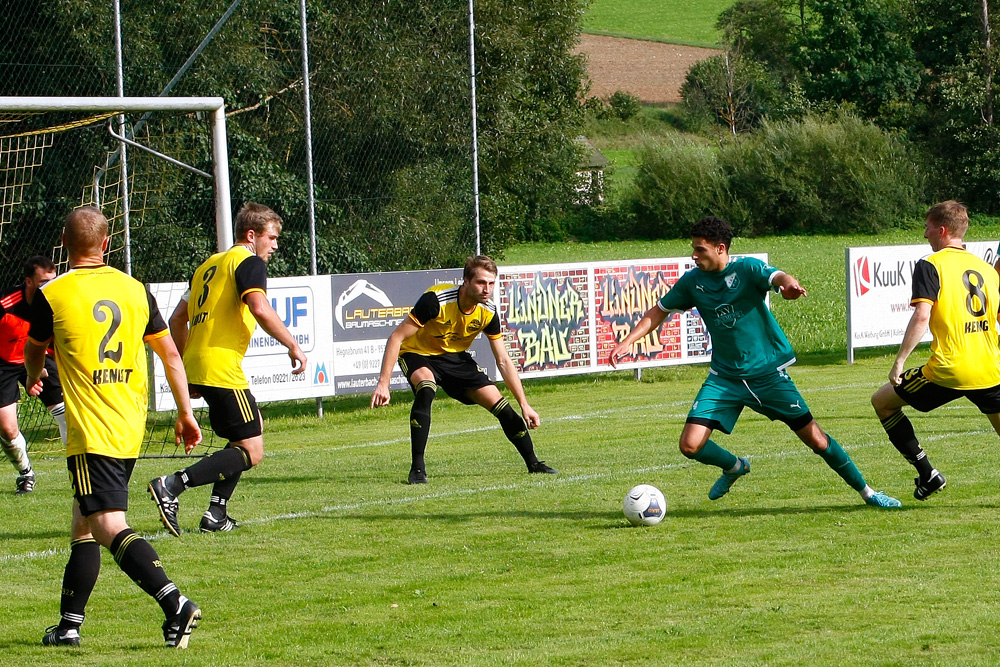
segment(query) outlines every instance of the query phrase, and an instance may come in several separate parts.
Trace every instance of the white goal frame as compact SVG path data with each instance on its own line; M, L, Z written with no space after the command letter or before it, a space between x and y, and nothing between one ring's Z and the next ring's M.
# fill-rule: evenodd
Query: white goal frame
M233 246L233 232L224 98L218 97L22 97L0 96L0 112L23 113L62 111L97 112L141 112L152 111L203 112L209 114L212 143L217 244L220 250Z

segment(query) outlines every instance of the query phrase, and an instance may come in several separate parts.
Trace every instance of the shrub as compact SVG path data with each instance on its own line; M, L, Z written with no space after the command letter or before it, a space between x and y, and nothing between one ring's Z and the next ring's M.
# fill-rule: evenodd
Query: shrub
M730 133L735 134L748 131L759 125L765 116L782 117L794 110L786 110L782 102L785 98L774 76L759 63L732 53L725 53L699 61L690 67L680 91L686 111L694 117L709 120L724 125Z
M612 94L609 98L608 103L610 108L619 119L625 121L632 119L640 113L642 109L642 105L640 99L636 96L620 90Z
M827 120L812 116L801 121L764 124L758 131L717 148L678 141L644 151L631 200L638 236L656 238L685 237L692 222L709 213L729 219L738 234L750 236L779 233L876 233L922 215L924 179L912 152L903 140L857 118L844 115Z
M727 200L725 177L719 166L716 152L712 147L679 140L666 146L644 148L634 186L635 190L633 204L635 235L647 238L673 238L686 236L692 223L708 214L721 214Z
M727 146L719 155L721 166L726 175L731 196L745 205L745 219L740 221L753 234L792 232L846 233L850 232L873 233L898 225L907 218L921 214L923 178L911 151L903 140L855 117L841 116L829 121L811 116L799 122L768 123L746 140Z

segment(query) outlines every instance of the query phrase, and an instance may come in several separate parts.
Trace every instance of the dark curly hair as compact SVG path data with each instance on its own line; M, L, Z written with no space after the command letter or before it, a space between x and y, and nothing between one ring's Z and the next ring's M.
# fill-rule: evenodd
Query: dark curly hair
M733 231L730 225L726 220L712 216L708 216L700 220L692 226L690 234L692 238L703 238L714 244L724 244L728 251L731 246L731 242L733 237Z

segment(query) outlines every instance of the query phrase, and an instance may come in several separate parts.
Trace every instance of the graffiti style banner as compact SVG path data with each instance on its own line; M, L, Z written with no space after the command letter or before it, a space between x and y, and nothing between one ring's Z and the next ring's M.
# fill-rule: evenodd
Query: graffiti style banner
M606 357L615 346L631 332L634 325L673 285L679 277L695 266L690 259L664 259L660 260L644 260L634 263L605 264L594 267L596 327L596 362L601 370L610 370ZM646 366L704 362L711 360L711 342L697 311L689 311L669 317L662 326L634 344L629 355L623 356L618 368L634 368Z
M259 327L252 334L243 365L251 390L258 402L329 396L334 395L333 368L333 335L329 276L269 278L267 295L275 310L308 358L306 371L299 375L291 375L291 363L286 348ZM187 283L158 283L149 285L164 319L168 320L187 288ZM159 412L176 408L161 362L154 354L154 409Z
M919 245L846 248L847 324L848 362L853 362L853 349L900 344L913 310L911 305L913 269L917 261L933 253L927 243ZM997 241L967 242L966 249L993 266L997 259ZM933 339L928 329L921 341L927 342Z
M335 386L336 394L372 393L377 383L387 338L406 317L417 300L428 288L440 284L462 284L462 269L443 269L441 270L333 275L326 278L330 281L333 306L333 336L332 355L334 360ZM495 362L487 340L481 335L468 351L493 378L497 376ZM408 385L405 376L396 366L389 386L393 390L405 389Z
M522 374L539 376L547 371L585 371L591 366L590 349L591 332L589 274L586 266L539 266L535 267L499 267L498 288L495 298L503 322L505 339L511 358Z

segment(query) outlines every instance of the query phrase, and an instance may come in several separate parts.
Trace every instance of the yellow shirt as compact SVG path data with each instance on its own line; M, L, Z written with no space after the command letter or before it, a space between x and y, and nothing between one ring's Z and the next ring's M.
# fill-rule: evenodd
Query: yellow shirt
M40 288L32 304L30 338L39 344L51 336L65 396L67 431L66 456L88 453L124 459L137 458L145 435L148 389L147 357L144 342L165 336L169 333L152 297L143 284L110 266L79 267L59 276Z
M237 245L227 251L215 254L198 267L192 279L188 303L189 331L184 353L184 363L189 382L221 388L246 389L249 385L242 368L242 362L252 334L256 327L256 321L243 299L249 292L258 291L266 294L266 264L244 246Z
M415 334L403 341L400 352L434 355L466 351L481 332L491 339L501 338L500 321L495 304L491 301L476 304L470 313L461 312L458 301L459 285L442 284L431 288L423 294L409 314L412 321L421 327Z
M931 358L924 367L924 376L936 384L951 388L968 390L989 388L1000 385L1000 347L998 343L997 316L1000 299L1000 278L992 266L962 248L945 248L918 262L914 269L912 303L925 302L932 304L929 325L933 337Z

